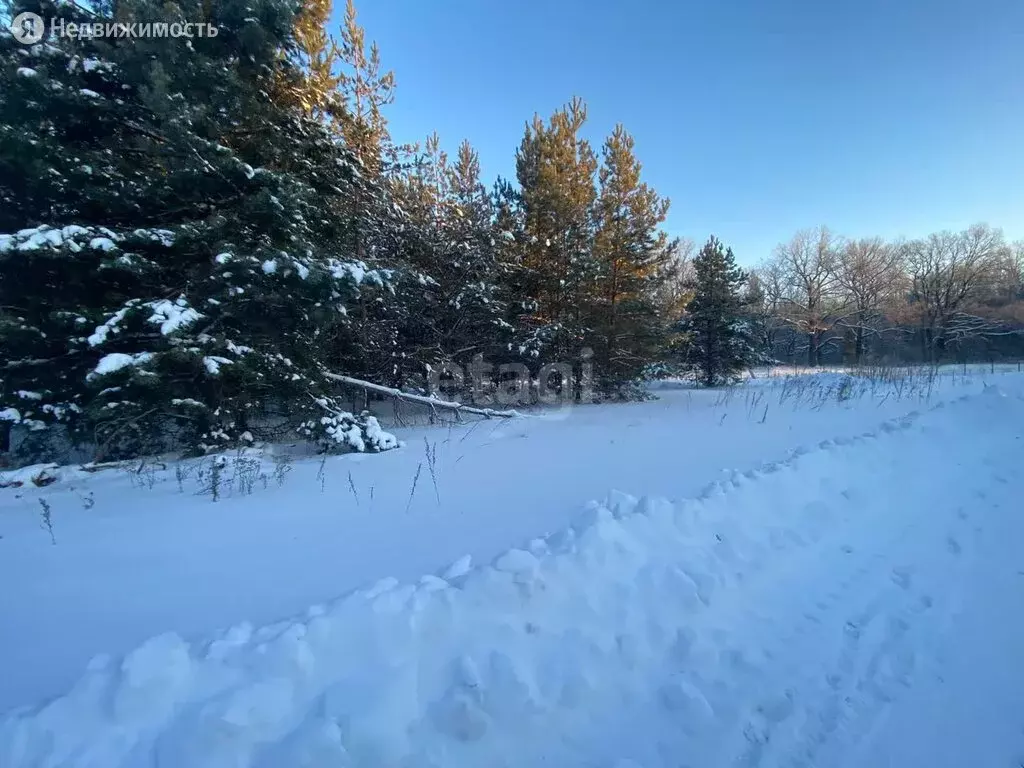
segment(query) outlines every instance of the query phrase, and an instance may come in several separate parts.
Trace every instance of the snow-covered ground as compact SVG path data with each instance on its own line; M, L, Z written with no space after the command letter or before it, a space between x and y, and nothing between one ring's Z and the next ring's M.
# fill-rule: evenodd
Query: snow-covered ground
M758 379L725 394L664 384L654 402L578 409L517 420L400 431L404 450L284 464L265 457L226 466L218 501L197 492L210 484L209 464L179 479L175 465L134 473L109 470L0 492L0 712L0 766L609 766L1014 766L1024 760L1024 534L1022 458L1024 378L1014 373L947 374L934 381L869 383L831 374L794 381Z

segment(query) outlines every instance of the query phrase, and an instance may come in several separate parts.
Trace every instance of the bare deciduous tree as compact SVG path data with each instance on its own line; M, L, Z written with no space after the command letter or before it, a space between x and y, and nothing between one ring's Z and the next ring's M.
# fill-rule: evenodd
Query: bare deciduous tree
M768 269L778 271L783 291L780 303L782 317L795 329L807 338L807 363L813 367L819 364L822 345L841 314L843 308L839 305L838 256L842 243L826 226L810 230L802 230L786 243L780 245L775 249Z
M850 344L849 355L855 364L862 363L865 351L865 340L871 335L879 333L885 309L895 302L905 286L901 269L901 246L887 243L878 237L848 241L840 252L837 260L836 277L837 285L842 294L846 312L839 323L846 329Z
M747 297L749 305L748 310L753 320L755 336L763 348L774 353L778 343L779 332L785 325L780 318L780 310L785 294L784 279L778 264L774 262L770 262L752 271L748 278Z
M1024 241L1007 245L1001 231L980 223L961 232L942 232L909 242L869 238L845 241L832 235L825 227L801 231L774 251L772 257L756 269L757 307L751 311L760 328L765 345L794 361L805 340L808 363L820 364L823 351L841 329L844 337L843 358L860 363L870 353L901 359L947 360L954 345L959 356L989 359L998 355L1019 358L1024 351ZM912 338L920 346L915 354Z
M934 360L942 357L950 340L984 332L984 325L970 319L976 316L966 310L979 291L992 277L1000 259L1005 253L1005 245L1001 231L979 223L960 233L944 231L910 243L906 248L906 259L910 282L910 303L917 317L923 349L928 358Z

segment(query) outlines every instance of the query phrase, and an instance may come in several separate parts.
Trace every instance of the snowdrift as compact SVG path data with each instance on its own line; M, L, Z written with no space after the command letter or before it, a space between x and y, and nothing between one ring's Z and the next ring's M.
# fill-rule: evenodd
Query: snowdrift
M868 732L874 713L914 676L901 639L931 632L928 615L942 616L940 590L919 595L914 585L943 584L958 573L952 566L967 544L948 530L994 486L1005 499L1021 491L1013 466L1024 416L1024 402L992 389L884 424L874 432L835 441L709 486L700 497L675 503L618 494L590 506L578 524L473 569L467 558L413 585L387 580L287 622L257 628L241 624L199 643L170 634L154 638L120 660L98 657L71 692L39 709L10 712L0 723L0 765L7 767L228 766L601 766L756 765L774 749L827 766L828 748L840 755L854 736ZM874 665L831 660L824 652L870 623L869 608L892 619L872 647ZM883 554L916 568L872 582L873 565ZM952 439L972 441L954 461L946 446ZM866 605L860 624L840 611ZM794 634L796 625L810 627L802 642Z

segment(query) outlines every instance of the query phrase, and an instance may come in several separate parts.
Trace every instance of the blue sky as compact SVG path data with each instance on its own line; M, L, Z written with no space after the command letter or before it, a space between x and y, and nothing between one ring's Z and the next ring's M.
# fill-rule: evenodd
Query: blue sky
M845 236L915 236L985 220L1004 229L1011 238L1024 238L1024 0L630 0L516 0L356 0L360 21L381 48L384 65L396 71L397 99L387 112L396 141L420 140L435 129L450 152L466 137L479 150L486 182L514 174L514 154L526 122L536 111L545 116L577 94L589 105L588 138L598 145L619 121L634 135L646 180L673 202L666 229L701 241L713 233L734 248L741 263L754 263L799 228L826 224Z

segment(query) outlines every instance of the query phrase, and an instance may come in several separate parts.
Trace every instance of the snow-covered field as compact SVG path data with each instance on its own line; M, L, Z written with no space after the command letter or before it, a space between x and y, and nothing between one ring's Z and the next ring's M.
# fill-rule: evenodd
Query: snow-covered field
M398 431L406 447L388 454L286 462L269 456L234 459L222 470L217 501L210 499L211 463L63 475L52 485L0 489L0 713L0 766L261 766L691 766L1015 766L1024 761L1024 472L1024 375L976 370L881 383L831 374L794 379L760 378L723 394L664 383L655 402L577 408L515 420Z

